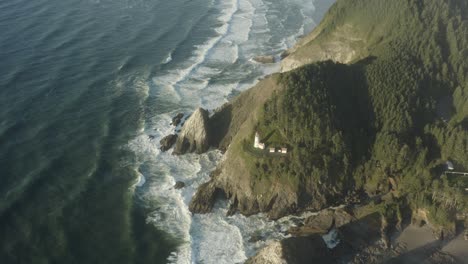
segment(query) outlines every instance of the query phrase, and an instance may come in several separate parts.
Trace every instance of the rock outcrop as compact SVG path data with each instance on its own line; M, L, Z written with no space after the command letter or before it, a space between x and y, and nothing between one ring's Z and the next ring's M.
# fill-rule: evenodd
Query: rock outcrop
M260 63L266 64L271 63L275 63L275 57L273 56L256 56L258 57L254 57L253 60Z
M199 107L190 117L185 123L177 139L173 154L179 155L193 152L198 153L202 153L208 150L210 146L209 141L209 130L208 123L209 115L207 111Z
M364 58L367 54L362 52L363 48L362 47L367 45L364 38L359 37L360 33L351 25L347 24L337 28L333 34L327 35L321 34L323 29L322 27L318 27L308 36L300 41L296 46L284 53L284 58L281 63L281 72L289 71L309 63L330 60L341 63L349 63L359 58Z
M285 264L287 263L283 255L283 250L281 242L277 241L275 241L266 246L260 250L257 254L246 261L245 264Z
M212 181L203 184L199 186L198 191L192 199L189 205L189 210L193 213L198 213L202 214L211 212L217 195L219 194L220 190L216 187Z
M171 125L175 126L179 126L177 125L181 124L182 120L184 116L184 114L182 113L178 113L177 115L172 118L172 120Z
M175 143L178 137L176 134L171 134L167 136L166 136L160 140L160 150L164 152L170 149Z
M298 264L321 263L334 263L332 256L321 236L317 235L306 237L294 237L285 239L279 242L274 242L259 251L256 255L245 262L247 264Z
M296 227L293 227L288 230L289 233L295 236L306 236L314 234L324 234L329 232L333 228L338 228L354 220L354 217L343 209L335 209L337 210L330 209L326 209L321 211L316 215L310 216L304 221L304 225Z

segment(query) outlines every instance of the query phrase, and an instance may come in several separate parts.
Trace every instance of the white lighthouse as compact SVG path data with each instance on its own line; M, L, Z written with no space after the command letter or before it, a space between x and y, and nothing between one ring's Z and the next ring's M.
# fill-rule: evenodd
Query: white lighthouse
M260 139L259 134L257 131L255 134L254 144L254 148L264 149L265 148L265 144L260 142Z
M259 139L259 135L257 131L255 134L254 144L254 148L259 148L259 143L260 143Z

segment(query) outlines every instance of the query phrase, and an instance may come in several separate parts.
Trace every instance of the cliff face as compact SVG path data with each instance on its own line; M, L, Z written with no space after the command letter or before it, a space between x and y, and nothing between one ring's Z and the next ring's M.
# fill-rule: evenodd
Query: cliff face
M346 24L339 27L332 33L328 34L322 31L325 26L324 22L319 26L309 35L300 41L292 49L287 51L288 56L283 59L281 63L281 72L284 72L292 70L304 65L320 61L330 60L336 62L347 64L360 58L364 58L367 54L365 47L367 46L366 39L360 36L361 34L357 28L350 24Z
M199 107L190 117L186 122L183 127L177 139L173 154L178 155L191 152L202 153L208 150L209 146L209 132L208 123L209 115L207 111Z

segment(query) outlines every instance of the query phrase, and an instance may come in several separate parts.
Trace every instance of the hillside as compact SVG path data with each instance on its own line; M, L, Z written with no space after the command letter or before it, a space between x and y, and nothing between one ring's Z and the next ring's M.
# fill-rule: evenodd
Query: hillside
M369 0L343 1L336 2L316 29L293 48L283 62L283 70L296 69L269 77L225 106L210 119L212 130L218 135L211 145L227 148L225 159L213 175L211 182L201 187L192 202L194 208L209 210L205 193L224 192L232 203L231 213L237 210L244 214L267 212L273 218L306 210L317 210L353 199L365 199L390 194L393 198L390 203L413 208L427 208L433 222L445 227L453 222L455 212L467 209L468 203L464 190L468 183L464 177L443 175L446 160L452 161L458 170L468 170L468 1ZM272 154L252 148L254 135L257 130L268 147L288 147L288 154Z

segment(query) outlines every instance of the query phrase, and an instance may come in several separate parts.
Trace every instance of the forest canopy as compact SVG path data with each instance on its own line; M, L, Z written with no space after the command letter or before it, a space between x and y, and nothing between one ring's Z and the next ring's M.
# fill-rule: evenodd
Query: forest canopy
M355 1L339 1L330 11L324 21L330 21L325 34L344 23L350 23L366 33L369 57L346 65L330 61L314 63L280 75L276 81L284 88L272 96L263 106L261 117L256 127L266 144L271 146L286 145L291 153L281 158L276 157L244 155L252 174L259 179L273 177L284 179L297 191L324 190L329 200L348 192L362 190L371 195L392 191L414 206L424 206L430 210L435 220L441 223L449 220L454 211L468 208L468 199L465 192L468 182L463 176L445 175L445 161L450 160L459 171L468 171L468 1L428 1L406 0L389 1L379 0L369 1L359 0ZM253 138L253 130L246 142ZM360 7L365 4L366 8L364 13Z

